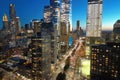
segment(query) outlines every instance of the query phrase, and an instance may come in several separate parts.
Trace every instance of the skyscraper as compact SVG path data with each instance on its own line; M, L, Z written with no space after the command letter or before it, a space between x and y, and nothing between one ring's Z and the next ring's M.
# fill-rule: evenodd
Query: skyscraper
M35 33L37 34L33 37L32 38L31 48L32 52L32 80L49 80L51 76L50 74L51 72L51 56L50 52L51 48L50 50L51 46L51 37L47 31L48 31L47 29L43 29L42 32Z
M17 34L18 34L21 28L19 17L16 17L16 30Z
M113 36L115 41L118 42L120 42L120 20L117 20L114 25L113 32L114 36Z
M52 8L52 22L55 24L59 24L60 18L60 0L50 0L50 5Z
M43 37L48 36L46 35L49 34L51 38L50 37L51 41L50 44L51 42L51 47L47 49L50 49L50 54L49 54L51 57L51 62L49 63L55 63L57 60L57 56L56 49L57 51L56 47L55 43L56 43L54 35L55 34L54 30L54 26L52 22L48 23L43 22L41 25L40 30L41 33L45 33L45 32L48 34L46 34L40 35ZM46 31L46 30L47 30L48 31ZM47 47L46 46L46 48L47 48Z
M120 56L120 43L107 43L105 44L97 45L93 45L91 48L91 66L90 75L91 73L90 77L91 79L89 80L120 80L120 62L119 64Z
M79 30L80 26L80 22L81 21L77 20L76 25L76 29Z
M20 22L19 17L16 16L15 5L14 4L10 4L9 6L9 10L10 22L10 28L12 33L14 29L14 31L16 36L19 32L20 30L21 25L20 27Z
M71 8L72 4L71 6L71 0L62 0L61 5L61 21L64 22L70 22L71 20L70 21L71 17Z
M15 5L14 4L10 4L9 6L9 10L10 22L10 31L12 38L11 36L11 41L9 42L11 47L15 47L16 45L16 36L19 32L20 24L19 18L17 17L16 16Z
M16 38L16 12L14 8L14 4L10 4L9 6L9 10L10 22L10 27L11 37L11 41L9 43L10 47L15 47L16 45L16 40L15 42Z
M6 14L4 14L4 16L2 18L3 26L3 30L8 31L8 26L9 28L8 22L8 18Z
M68 37L66 29L67 29L66 23L62 22L61 23L61 28L60 26L61 32L60 31L61 35L60 38L61 46L60 44L61 49L61 53L62 55L65 54L66 50L67 52L68 44Z
M16 16L15 5L14 4L10 4L9 6L9 10L10 22L10 29L12 34L16 35Z
M44 7L44 21L48 23L51 22L55 23L53 24L58 24L60 20L60 0L50 0L50 5Z
M50 5L52 8L52 21L54 28L54 42L55 40L54 45L54 49L55 47L54 52L56 55L55 56L56 58L55 63L57 60L57 55L59 55L60 51L60 0L50 0Z
M50 0L50 5L44 7L44 21L48 23L51 22L52 22L56 25L59 23L60 19L60 0Z
M72 10L72 0L61 0L61 22L65 22L67 26L70 25L70 30L72 28L72 12L71 11ZM67 28L68 29L68 28ZM68 31L68 30L67 31Z
M87 22L86 35L88 37L101 37L102 23L101 25L102 11L102 0L88 0L88 5L87 18Z
M53 11L51 6L45 6L44 9L44 22L48 23L51 22L52 22L52 11Z
M102 18L102 0L88 0L88 7L87 16L86 31L86 38L87 36L86 43L86 55L89 55L90 53L90 47L93 43L94 45L96 41L100 39L98 38L101 38L101 33L102 27L101 18L102 20L101 16Z
M9 12L10 20L13 19L17 18L16 17L15 5L14 4L10 4L9 8Z
M30 28L34 30L34 33L39 32L40 32L40 26L39 25L40 21L37 19L33 19L30 23Z

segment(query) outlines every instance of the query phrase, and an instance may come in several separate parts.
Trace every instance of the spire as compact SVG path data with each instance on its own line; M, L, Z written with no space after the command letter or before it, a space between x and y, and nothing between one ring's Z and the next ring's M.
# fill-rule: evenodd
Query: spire
M13 6L12 2L10 5L11 6Z
M11 3L9 7L9 11L10 19L15 19L16 17L15 5Z
M4 13L2 20L3 21L8 21L8 18L6 14Z

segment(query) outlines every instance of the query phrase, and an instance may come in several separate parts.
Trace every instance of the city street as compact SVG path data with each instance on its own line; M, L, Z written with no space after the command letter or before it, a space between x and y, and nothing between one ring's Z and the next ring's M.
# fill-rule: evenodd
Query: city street
M56 65L58 65L55 67L57 67L54 74L55 74L54 77L54 79L52 80L56 80L55 79L60 72L64 72L63 71L65 64L66 61L69 56L70 58L70 65L69 69L65 72L66 74L66 80L80 80L80 74L80 70L78 70L79 73L76 74L75 72L76 68L77 63L76 65L77 58L78 60L81 56L85 55L84 52L85 48L82 47L84 47L83 44L83 40L81 39L78 40L76 40L76 41L73 48L71 49L66 53L61 61L58 61Z
M76 48L78 44L78 43L77 41L74 47L74 48L70 49L68 52L67 51L65 55L64 55L62 60L57 62L55 65L55 70L53 74L55 75L53 76L52 80L56 80L57 75L61 72L63 72L63 71L65 64L66 60L70 55L71 57L71 53L72 54L74 49L76 49Z
M80 64L81 65L80 61L79 61L81 56L84 55L83 52L85 49L80 47L84 46L83 45L82 41L83 43L83 41L84 40L81 39L77 40L78 45L77 43L76 47L77 46L75 49L74 55L70 57L70 67L66 74L67 74L67 80L82 80L81 78L80 71L81 73L80 68L81 70L80 66L81 68ZM82 50L81 51L81 49L82 49ZM78 61L78 59L79 59L79 60ZM78 63L78 64L77 65L77 63Z

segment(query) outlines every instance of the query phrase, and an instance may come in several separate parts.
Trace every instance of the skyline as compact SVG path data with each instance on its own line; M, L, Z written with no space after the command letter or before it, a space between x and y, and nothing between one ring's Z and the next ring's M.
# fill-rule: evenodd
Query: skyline
M49 0L39 1L40 0L32 1L34 0L29 0L29 3L28 0L21 0L17 1L13 0L3 0L1 1L0 2L0 7L3 7L0 10L0 29L2 26L2 15L3 17L4 13L6 13L9 19L9 4L11 3L15 4L16 15L19 17L20 17L21 26L22 26L27 23L28 23L33 19L39 19L39 20L43 18L43 9L45 5L49 5ZM120 1L118 0L115 1L109 0L109 2L105 1L103 1L103 10L102 15L103 13L102 20L102 29L107 30L111 29L113 28L113 24L119 19L120 19L120 13L119 9ZM84 29L86 29L86 20L87 4L87 0L76 0L72 1L72 22L74 29L76 25L76 21L79 20L80 20L81 27Z
M103 0L72 0L56 0L2 0L0 3L0 34L0 80L97 80L120 80L120 62L119 64L120 56L120 11L119 9L120 1L116 0L117 1L109 0ZM72 28L73 25L73 30Z

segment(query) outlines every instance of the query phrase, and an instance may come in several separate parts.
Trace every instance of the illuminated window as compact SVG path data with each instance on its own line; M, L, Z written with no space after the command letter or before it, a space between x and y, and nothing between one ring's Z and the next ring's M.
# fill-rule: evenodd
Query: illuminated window
M109 52L109 50L106 50L106 52Z
M96 70L96 68L92 69L95 70Z
M102 64L99 64L99 66L102 66Z
M107 73L109 71L104 71Z
M96 61L99 62L99 60Z
M108 63L108 61L106 61L106 66Z
M92 68L90 69L93 69L93 65Z
M99 71L101 72L103 70L100 69Z
M118 71L114 71L117 73L118 73Z
M105 55L102 56L105 57Z
M116 48L116 45L112 46L115 48Z
M33 73L36 71L32 70Z
M116 73L114 76L115 77L117 77Z
M106 59L107 60L108 60L107 56Z
M110 70L113 72L114 72L114 70Z
M37 67L37 64L34 64L34 67Z

